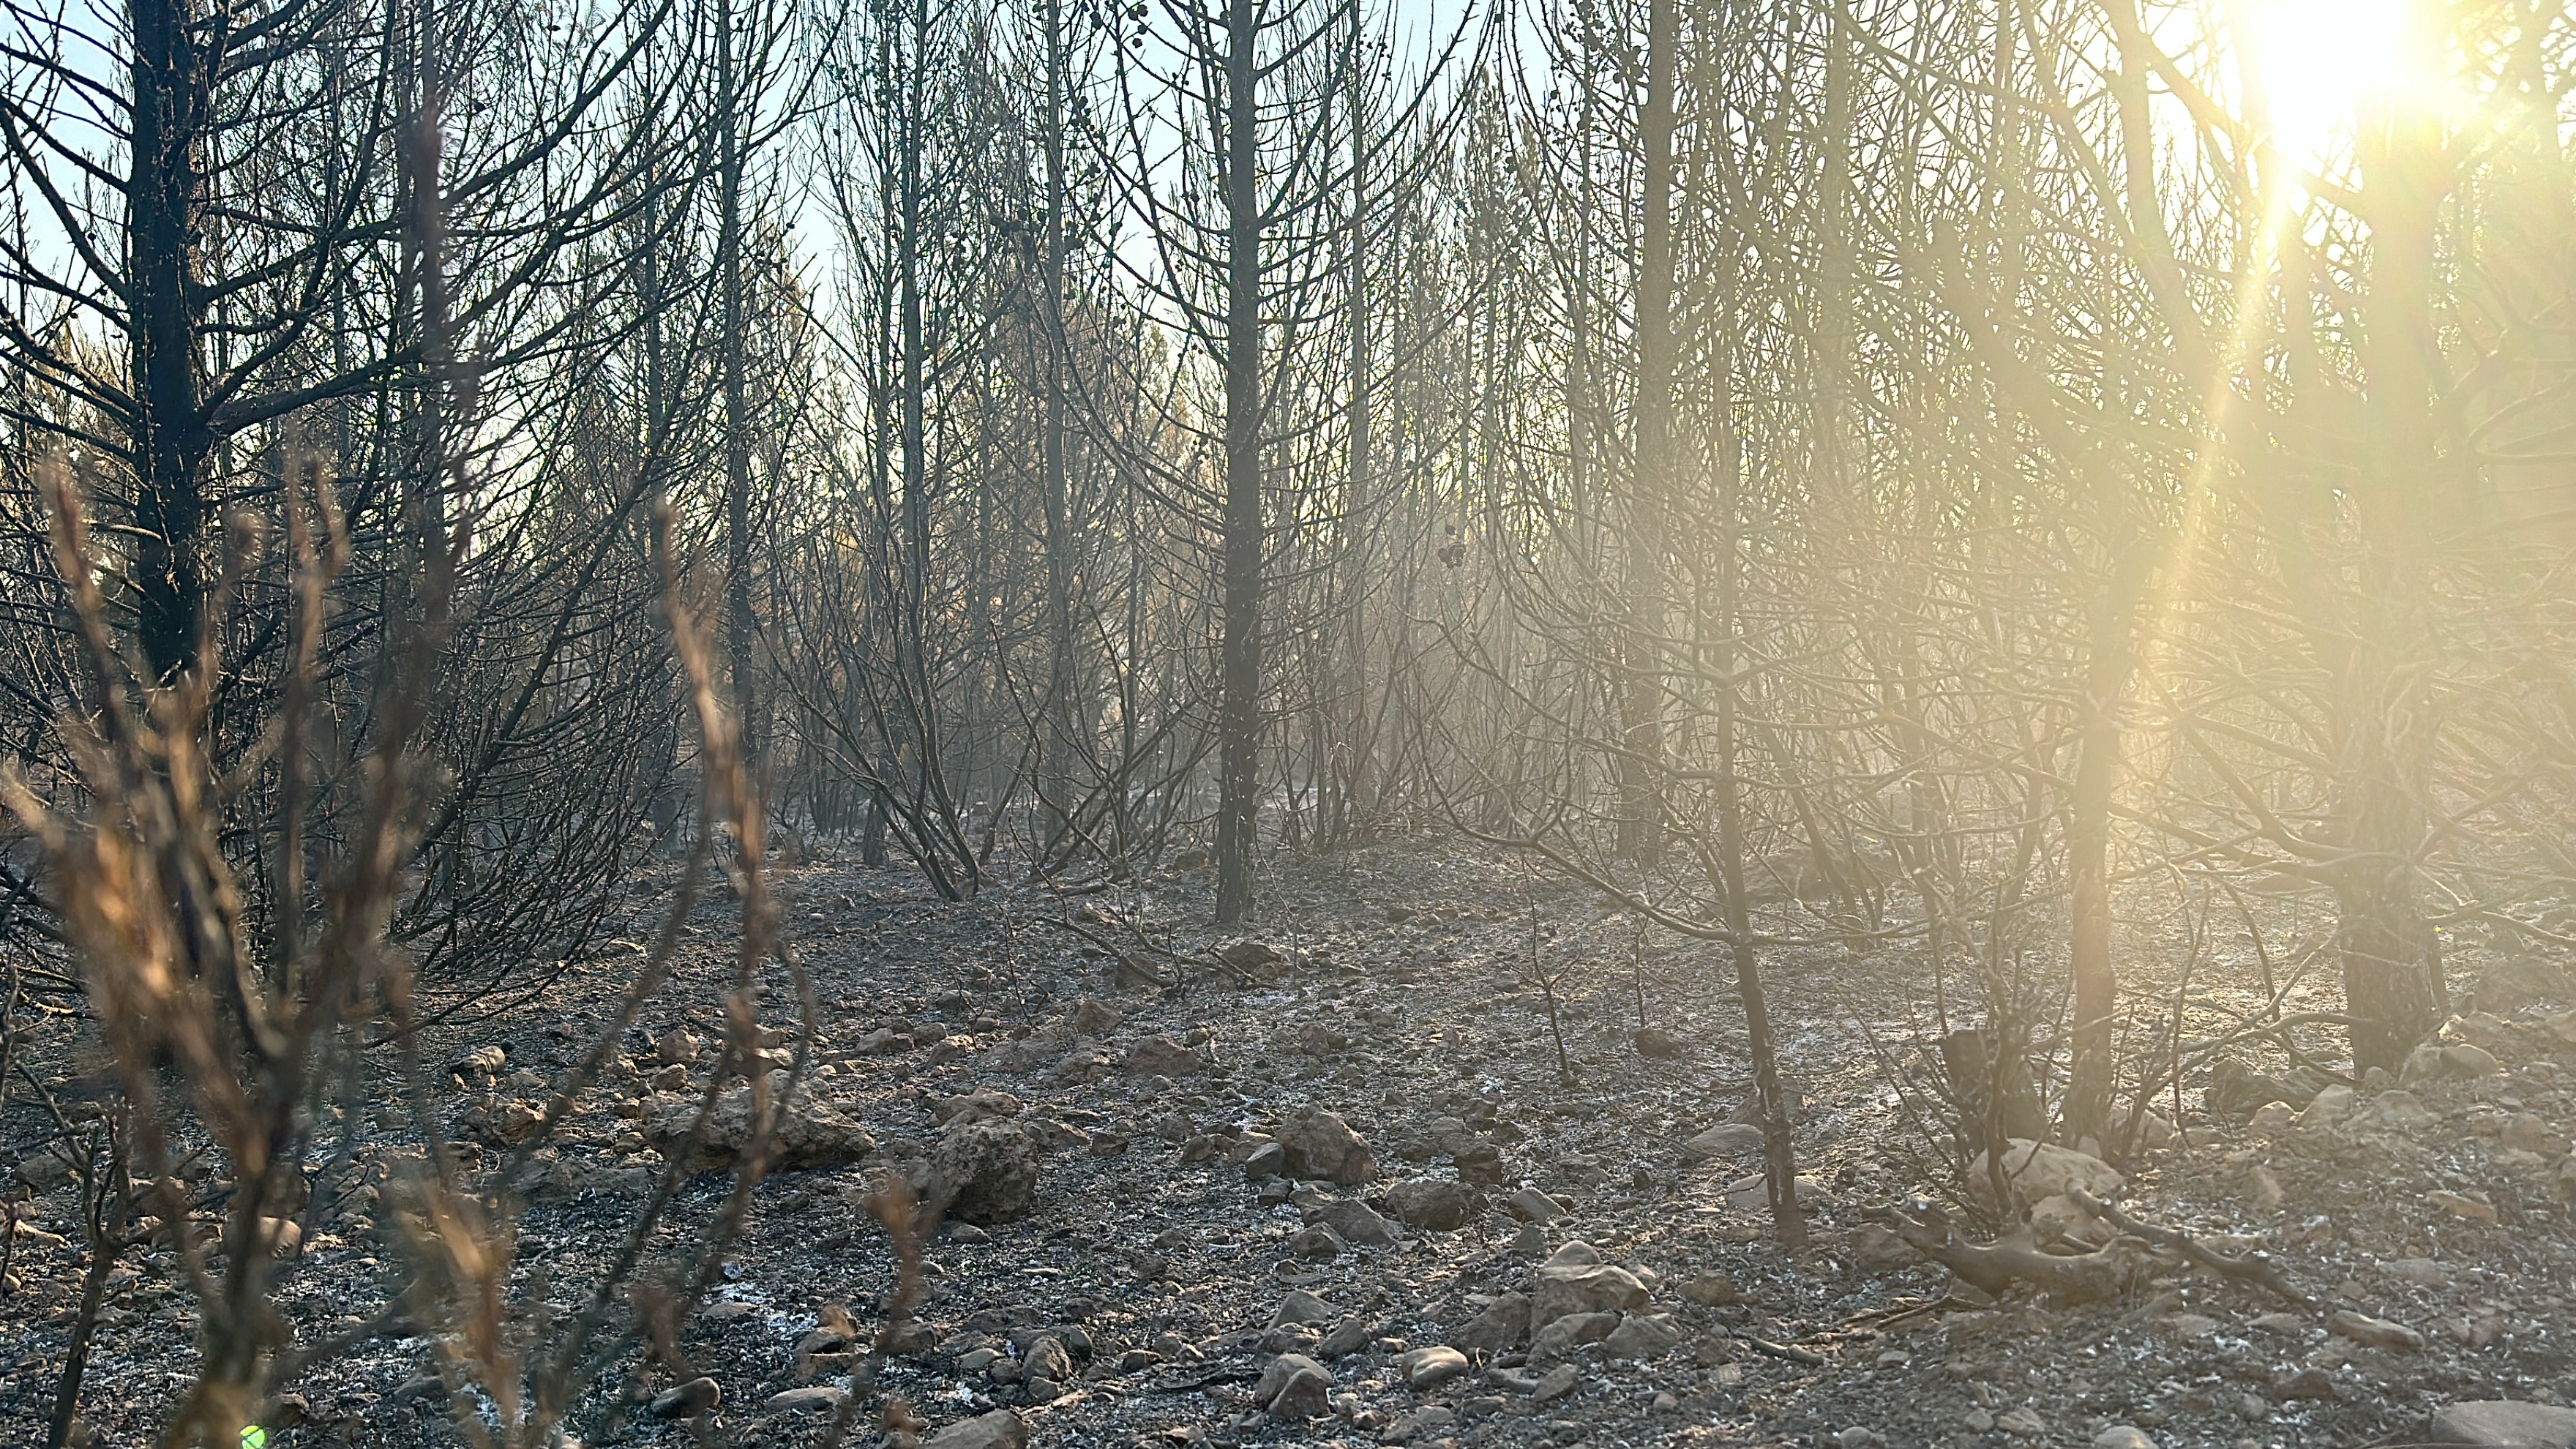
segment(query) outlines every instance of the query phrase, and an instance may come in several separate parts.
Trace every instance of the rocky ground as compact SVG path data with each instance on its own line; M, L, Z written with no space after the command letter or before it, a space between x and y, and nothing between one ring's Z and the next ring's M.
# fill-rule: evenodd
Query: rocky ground
M2546 970L2494 986L2398 1084L2223 1070L2164 1101L2120 1171L2053 1153L2018 1188L2071 1243L2110 1235L2054 1188L2080 1185L2221 1255L2269 1254L2294 1298L2126 1238L2120 1290L2100 1301L1971 1289L1908 1245L1891 1210L1947 1191L1942 1141L1894 1086L1923 1054L1935 985L1909 955L1814 947L1771 960L1814 1242L1793 1254L1771 1240L1749 1126L1742 1018L1716 948L1643 942L1615 909L1483 854L1407 842L1286 866L1248 932L1208 932L1205 872L1183 872L1070 903L999 892L970 907L939 905L909 875L825 859L782 871L789 929L823 1004L812 1069L743 1236L710 1291L638 1377L603 1375L575 1417L585 1443L811 1445L893 1290L892 1245L861 1204L871 1181L896 1175L957 1200L926 1252L926 1300L883 1375L934 1445L1328 1444L2299 1445L2562 1442L2576 1397L2576 1014ZM527 1174L514 1277L520 1317L575 1306L672 1157L697 1168L647 1253L659 1262L705 1239L729 1191L727 1113L692 1136L736 912L717 900L701 907L675 988ZM413 1271L377 1223L408 1143L392 1103L376 1108L346 1169L316 1176L320 1204L275 1303L305 1342L368 1321ZM622 978L611 960L517 1012L442 1037L442 1111L492 1162L609 1011ZM32 1152L0 1319L0 1443L37 1443L82 1266L73 1195L48 1157ZM395 1329L305 1374L267 1443L448 1444L462 1438L426 1339ZM145 1444L185 1378L193 1321L163 1248L144 1243L116 1267L85 1412L95 1444ZM77 1060L77 1023L59 1016L28 1039L36 1062ZM1567 1084L1532 965L1533 923L1561 1004ZM675 886L667 870L636 883L636 937ZM42 1135L14 1098L5 1143ZM219 1209L220 1165L200 1163L194 1185Z

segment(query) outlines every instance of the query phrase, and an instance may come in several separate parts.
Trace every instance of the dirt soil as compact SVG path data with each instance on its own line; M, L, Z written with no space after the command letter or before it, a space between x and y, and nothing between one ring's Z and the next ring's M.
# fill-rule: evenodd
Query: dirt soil
M1749 1072L1731 975L1717 946L1640 939L1615 906L1478 851L1405 842L1283 864L1251 929L1212 933L1203 869L1066 902L1006 890L964 907L935 902L912 875L830 857L781 869L787 929L823 1003L805 1099L858 1126L760 1185L748 1231L660 1359L631 1354L592 1384L572 1423L584 1444L812 1445L830 1414L776 1395L835 1382L892 1291L890 1241L858 1205L870 1172L922 1174L945 1134L933 1106L983 1089L1011 1094L1015 1125L1044 1152L1030 1210L979 1226L952 1220L929 1245L924 1325L882 1379L936 1430L1010 1409L1034 1444L2088 1445L2124 1424L2155 1445L2346 1446L2420 1441L2437 1406L2457 1400L2576 1401L2575 1020L2562 1002L2453 1024L2456 1052L2395 1100L2364 1090L2348 1110L2207 1112L2198 1080L2184 1084L2178 1134L2126 1161L2125 1210L2230 1251L2267 1251L2309 1306L2166 1259L2128 1293L2090 1305L1975 1294L1889 1237L1888 1210L1946 1194L1946 1144L1891 1086L1924 1055L1936 986L1907 951L1781 950L1768 961L1784 1061L1805 1102L1795 1136L1816 1236L1797 1254L1772 1241L1748 1132L1686 1145L1741 1114ZM665 1163L640 1128L705 1077L670 1031L712 1035L738 909L718 899L700 907L674 988L623 1044L627 1058L522 1177L516 1313L576 1307ZM367 1321L407 1279L374 1188L409 1145L401 1111L374 1107L345 1170L317 1175L313 1230L281 1278L275 1305L306 1342ZM635 958L611 956L492 1023L444 1028L440 1104L460 1137L509 1135L510 1110L584 1049ZM38 1444L83 1265L74 1194L36 1153L0 1310L0 1444ZM397 1327L304 1374L269 1445L461 1443L430 1343ZM192 1363L193 1312L149 1244L116 1268L83 1411L97 1445L148 1444ZM1505 1299L1575 1243L1631 1273L1645 1298L1532 1356ZM1336 1113L1369 1144L1373 1182L1286 1181L1263 1142L1307 1108ZM667 1264L703 1239L732 1182L715 1171L689 1180L646 1260ZM1315 1357L1332 1383L1283 1417L1253 1406L1274 1350ZM641 1400L699 1374L721 1385L721 1405L695 1418L657 1419ZM75 1019L58 1015L29 1038L34 1071L69 1070L83 1051ZM1533 917L1561 998L1568 1086L1530 968ZM642 941L677 884L670 866L635 882L630 936ZM1408 1387L1404 1352L1465 1338L1467 1354ZM1112 943L1175 985L1139 984L1094 942ZM44 1135L15 1093L4 1144ZM2347 1308L2396 1327L2329 1330ZM1639 1011L1674 1054L1641 1053ZM488 1072L464 1059L497 1041L507 1060ZM218 1207L220 1167L202 1164L197 1183ZM763 1017L792 1027L782 991Z

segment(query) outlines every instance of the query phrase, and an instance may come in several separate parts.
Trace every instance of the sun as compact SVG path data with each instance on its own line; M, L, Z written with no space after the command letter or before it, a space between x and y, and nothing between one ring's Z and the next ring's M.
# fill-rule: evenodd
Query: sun
M2276 142L2284 154L2300 162L2314 163L2349 126L2358 103L2405 88L2409 82L2408 43L2410 0L2255 0L2251 15L2252 43Z

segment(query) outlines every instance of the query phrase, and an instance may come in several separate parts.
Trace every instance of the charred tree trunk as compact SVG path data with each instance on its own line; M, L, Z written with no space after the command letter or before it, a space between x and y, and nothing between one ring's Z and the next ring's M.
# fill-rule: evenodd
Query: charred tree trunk
M194 0L135 0L131 7L133 126L127 193L131 302L128 322L132 387L130 424L135 491L137 630L144 659L156 680L167 681L189 665L199 645L208 588L203 551L208 509L201 478L215 441L203 403L201 250L208 197L206 149L221 40L208 32Z
M751 582L753 567L750 426L746 359L743 192L746 143L745 88L730 3L716 7L717 53L723 112L718 165L719 205L718 268L721 293L721 380L725 470L724 503L726 528L725 619L731 703L740 725L745 766L755 787L762 783L766 746L756 694L755 620Z
M1252 0L1239 0L1227 10L1223 170L1227 215L1227 305L1225 329L1225 468L1222 531L1222 601L1219 726L1220 790L1216 852L1216 917L1221 923L1241 920L1252 907L1260 760L1260 639L1265 531L1262 468L1262 200L1258 192L1257 18Z

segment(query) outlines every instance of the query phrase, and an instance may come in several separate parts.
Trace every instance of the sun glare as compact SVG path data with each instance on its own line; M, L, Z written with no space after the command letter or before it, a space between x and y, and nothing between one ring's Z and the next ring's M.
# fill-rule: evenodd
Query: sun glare
M2314 161L2350 123L2358 101L2400 88L2407 78L2406 40L2408 0L2258 0L2253 11L2253 41L2275 135L2286 154L2303 161Z

